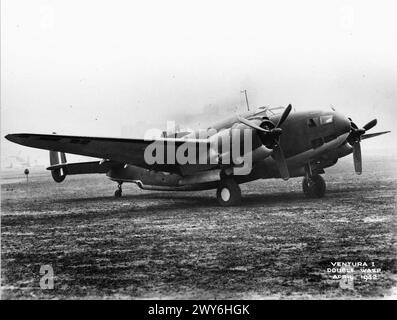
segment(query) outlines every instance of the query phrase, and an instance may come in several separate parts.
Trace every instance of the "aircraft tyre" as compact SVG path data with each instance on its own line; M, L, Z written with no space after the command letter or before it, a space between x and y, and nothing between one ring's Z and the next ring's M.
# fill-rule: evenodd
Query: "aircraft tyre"
M326 189L326 184L323 178L319 175L312 175L314 176L304 178L302 184L303 191L306 196L312 198L320 198L324 196Z
M239 186L233 178L227 178L221 180L218 186L216 195L219 203L222 206L235 206L240 204L241 202L241 190Z

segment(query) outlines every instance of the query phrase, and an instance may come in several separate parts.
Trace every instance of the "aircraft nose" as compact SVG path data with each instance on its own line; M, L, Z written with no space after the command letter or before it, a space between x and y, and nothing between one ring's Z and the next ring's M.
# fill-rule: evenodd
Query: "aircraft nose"
M341 114L337 113L335 113L334 118L335 128L339 136L340 135L350 132L351 126L350 120L345 116Z

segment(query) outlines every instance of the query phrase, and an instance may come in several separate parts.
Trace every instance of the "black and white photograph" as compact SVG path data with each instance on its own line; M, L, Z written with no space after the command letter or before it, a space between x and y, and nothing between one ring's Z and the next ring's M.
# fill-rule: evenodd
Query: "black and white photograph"
M277 300L395 300L397 296L397 143L397 5L396 1L315 0L247 1L117 0L1 0L1 300L151 300L143 314L171 319L195 315L254 315L248 301ZM177 302L191 300L190 306L178 307Z

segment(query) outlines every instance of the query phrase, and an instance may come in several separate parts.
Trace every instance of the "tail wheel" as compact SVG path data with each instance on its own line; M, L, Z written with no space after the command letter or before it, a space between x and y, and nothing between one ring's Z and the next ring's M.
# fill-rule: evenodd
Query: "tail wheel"
M326 188L326 184L323 178L319 175L314 175L310 177L306 177L303 179L302 186L304 194L308 197L315 198L320 198L324 196L325 194Z
M241 203L241 190L239 186L235 181L235 180L231 178L226 178L228 179L223 179L221 180L217 189L217 198L220 205L225 206L233 206L237 205Z

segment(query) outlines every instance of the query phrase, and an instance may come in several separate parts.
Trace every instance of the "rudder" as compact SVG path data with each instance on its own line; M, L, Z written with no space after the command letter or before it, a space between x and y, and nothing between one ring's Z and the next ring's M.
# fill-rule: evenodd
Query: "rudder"
M64 152L50 151L50 165L52 166L60 164L66 164L66 156ZM54 180L55 181L59 183L63 181L66 177L67 174L65 168L59 168L51 170L51 174Z

